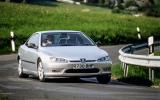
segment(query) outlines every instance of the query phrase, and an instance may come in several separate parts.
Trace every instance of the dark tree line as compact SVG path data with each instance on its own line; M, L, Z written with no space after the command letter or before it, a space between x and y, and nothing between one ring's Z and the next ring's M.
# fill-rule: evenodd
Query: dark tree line
M1 1L11 2L22 3L22 2L25 3L37 2L46 1L57 1L55 0L0 0Z

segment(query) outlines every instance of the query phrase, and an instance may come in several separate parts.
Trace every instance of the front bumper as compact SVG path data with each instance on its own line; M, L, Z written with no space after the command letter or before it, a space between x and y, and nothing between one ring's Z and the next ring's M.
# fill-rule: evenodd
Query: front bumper
M100 63L99 62L85 63L85 64L80 62L74 63L43 63L44 69L44 74L46 78L55 77L89 77L103 75L111 75L111 68L112 62L110 61L106 62ZM86 67L78 68L77 67L75 68L76 65L86 65L90 67Z

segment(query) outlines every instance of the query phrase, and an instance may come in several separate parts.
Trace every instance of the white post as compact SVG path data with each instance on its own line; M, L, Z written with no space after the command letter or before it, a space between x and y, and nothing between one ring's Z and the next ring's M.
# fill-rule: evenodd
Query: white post
M12 52L15 52L15 45L14 36L14 32L11 31L10 33L11 39L11 44Z
M149 55L153 56L154 54L154 37L152 36L151 35L148 39L149 52Z
M88 0L84 0L84 3L88 3Z
M129 67L127 63L126 66L126 73L125 77L128 77L128 73Z
M140 29L141 28L137 27L138 37L138 39L141 39Z
M154 56L154 38L155 37L151 36L148 38L148 42L149 50L148 49L149 56ZM154 81L154 68L149 68L149 80Z

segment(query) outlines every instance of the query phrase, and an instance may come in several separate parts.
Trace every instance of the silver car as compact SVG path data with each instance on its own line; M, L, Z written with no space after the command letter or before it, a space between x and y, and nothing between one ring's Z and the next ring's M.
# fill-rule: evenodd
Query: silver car
M79 31L61 30L55 30L51 31L42 31L34 33L23 45L21 45L18 51L18 57L17 55L18 65L18 73L19 77L27 77L30 75L37 75L40 81L45 81L46 78L65 77L96 77L99 83L107 83L110 81L111 77L111 68L112 62L107 52L97 47L96 43L94 42L88 37L83 33Z

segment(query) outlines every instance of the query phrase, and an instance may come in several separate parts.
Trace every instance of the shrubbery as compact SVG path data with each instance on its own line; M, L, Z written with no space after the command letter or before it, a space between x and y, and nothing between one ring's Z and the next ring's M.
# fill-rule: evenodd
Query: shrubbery
M116 64L112 66L112 75L114 78L118 78L119 81L121 81L131 84L141 85L148 86L155 85L160 86L160 72L159 74L160 69L158 68L153 69L155 70L155 81L153 82L152 83L149 79L149 69L146 67L131 65L129 65L128 75L127 77L123 77L123 69L121 64Z
M103 44L106 45L113 44L132 43L141 42L139 41L145 42L147 41L147 37L152 35L156 37L155 38L159 39L160 37L160 18L144 17L146 16L136 17L124 14L114 14L109 10L105 8L100 8L88 6L80 5L82 6L73 5L71 4L55 3L56 6L42 6L25 4L3 3L1 1L0 6L0 13L1 11L0 18L0 52L10 51L10 46L9 35L10 31L14 31L17 38L16 39L16 43L17 47L21 44L25 42L28 37L33 33L37 31L50 30L58 30L56 29L65 30L79 30L86 33L88 35L95 41L99 41ZM136 27L139 26L141 30L141 32L142 40L139 40L138 41Z

